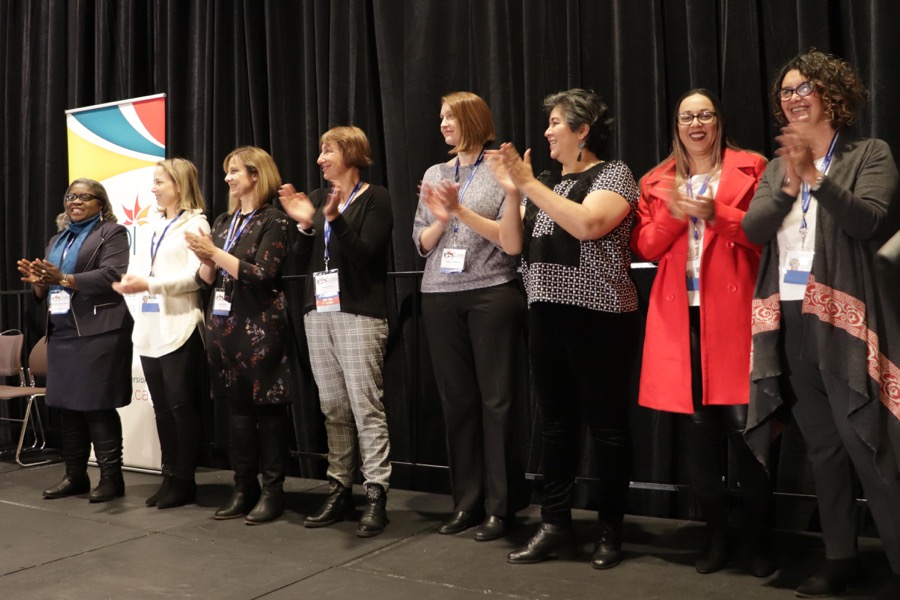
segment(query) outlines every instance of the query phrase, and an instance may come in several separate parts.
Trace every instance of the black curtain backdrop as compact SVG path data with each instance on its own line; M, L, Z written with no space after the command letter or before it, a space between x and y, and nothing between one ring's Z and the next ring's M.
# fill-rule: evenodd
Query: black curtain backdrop
M900 94L900 69L889 66L900 54L900 4L894 0L270 0L5 0L0 3L0 59L4 67L0 99L2 106L0 291L22 290L14 265L16 258L41 256L68 184L65 109L165 92L168 97L167 155L185 157L197 164L212 218L228 206L221 161L233 147L250 143L270 150L286 180L307 191L322 185L316 162L319 135L336 124L355 124L368 133L376 160L366 178L390 188L395 216L393 270L407 273L422 268L410 238L418 181L428 166L448 156L438 129L441 94L468 89L484 97L493 109L500 140L532 148L536 171L550 166L541 101L546 94L576 86L594 89L608 101L616 121L609 157L622 158L639 177L668 153L673 101L689 88L704 86L721 94L729 116L731 137L741 146L772 156L774 129L768 92L776 69L795 54L813 46L851 60L869 86L872 102L857 121L861 133L883 138L900 151L900 115L890 101ZM445 473L430 477L409 464L446 465L442 423L418 320L415 276L399 274L391 295L391 330L385 384L398 486L447 486ZM666 416L635 408L636 481L663 484L685 481L677 460L677 426ZM324 451L324 434L308 369L299 317L296 313L298 390L295 414L300 452ZM810 489L801 448L790 435L782 446L778 486L791 492ZM650 493L634 498L635 509L663 515L675 512L669 501ZM321 461L303 453L299 468L305 475L322 475ZM221 416L213 403L212 448L222 448ZM523 402L522 436L533 437L535 417ZM540 447L524 439L532 472L539 472ZM2 296L2 321L9 324L15 311L8 296ZM652 269L635 274L645 296L652 278ZM289 285L292 298L300 287L295 279Z

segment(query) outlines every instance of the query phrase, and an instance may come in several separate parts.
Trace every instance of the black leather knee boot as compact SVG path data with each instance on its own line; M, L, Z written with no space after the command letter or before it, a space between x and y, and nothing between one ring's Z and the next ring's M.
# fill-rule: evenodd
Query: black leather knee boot
M244 415L231 415L229 433L231 450L230 455L232 467L234 471L234 488L229 502L215 513L214 518L219 520L236 518L246 515L256 504L260 496L260 488L258 480L259 464L259 441L256 417Z
M90 492L90 481L87 471L87 466L90 449L90 438L88 428L83 416L72 411L62 409L61 418L61 437L62 453L66 468L66 472L61 481L55 485L43 491L43 499L55 499Z
M278 518L284 512L284 493L283 489L288 457L287 415L282 407L274 407L282 410L269 411L259 417L259 433L261 468L263 483L261 495L255 506L246 517L245 522L249 525L268 523Z
M122 469L122 431L120 418L116 410L91 411L86 414L96 459L100 470L100 480L96 488L92 490L89 499L91 503L105 502L124 495L125 487Z

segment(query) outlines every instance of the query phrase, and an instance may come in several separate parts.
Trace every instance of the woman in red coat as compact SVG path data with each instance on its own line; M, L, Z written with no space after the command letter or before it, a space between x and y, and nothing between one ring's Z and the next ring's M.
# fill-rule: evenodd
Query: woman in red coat
M728 438L737 461L748 517L747 540L752 558L748 571L760 577L770 575L776 568L765 546L772 492L763 466L757 462L742 439L749 396L750 338L751 301L758 268L759 248L747 241L740 224L767 163L762 156L737 149L726 139L724 114L719 100L707 90L698 89L687 92L678 102L675 116L672 154L642 178L637 225L632 236L632 249L646 260L659 261L649 303L638 404L649 408L684 414L684 454L687 458L690 483L707 522L707 543L696 563L698 573L712 573L724 567L731 557L727 509L723 484L722 437Z

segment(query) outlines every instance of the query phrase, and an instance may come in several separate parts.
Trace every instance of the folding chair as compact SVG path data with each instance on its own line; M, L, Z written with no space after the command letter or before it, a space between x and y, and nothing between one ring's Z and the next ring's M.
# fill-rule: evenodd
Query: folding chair
M46 446L46 438L39 410L34 405L35 399L45 396L46 388L36 386L35 376L45 377L47 370L47 346L46 337L42 337L31 351L27 372L22 365L21 360L24 337L17 329L0 333L0 377L19 377L20 386L0 385L0 400L27 399L23 418L0 417L1 421L22 422L15 454L16 462L23 467L47 464L54 461L44 460L26 463L21 460L22 451L37 451L44 450ZM30 423L35 442L28 448L23 448L25 436Z

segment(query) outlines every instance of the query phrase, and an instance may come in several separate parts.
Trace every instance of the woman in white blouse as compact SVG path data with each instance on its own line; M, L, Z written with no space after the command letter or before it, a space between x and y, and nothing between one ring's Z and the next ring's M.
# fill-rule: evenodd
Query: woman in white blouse
M141 296L140 310L135 316L133 341L140 358L153 403L162 455L163 482L159 490L146 500L146 505L161 508L181 506L194 501L196 488L194 476L198 459L201 430L199 403L200 395L200 373L197 367L203 363L203 314L195 276L201 263L185 242L185 232L208 234L210 229L204 214L205 204L199 188L196 167L188 160L177 158L156 163L152 191L157 199L160 217L152 226L153 232L148 243L139 243L137 260L132 261L128 273L112 287L121 294L137 294Z

